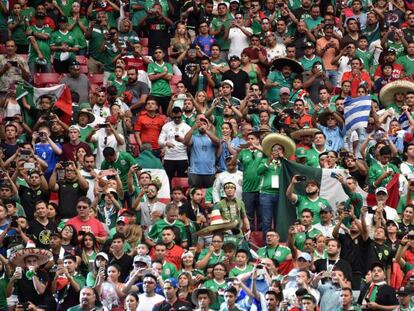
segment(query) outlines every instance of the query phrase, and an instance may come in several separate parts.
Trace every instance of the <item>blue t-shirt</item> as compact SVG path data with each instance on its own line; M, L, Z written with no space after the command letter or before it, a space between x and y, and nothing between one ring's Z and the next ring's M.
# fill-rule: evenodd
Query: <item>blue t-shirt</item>
M35 145L35 154L42 158L43 160L47 162L48 166L48 167L45 173L46 176L50 176L55 166L59 161L59 155L56 154L53 150L50 144L41 144L39 143ZM61 149L62 149L61 145L59 144L55 144Z
M332 150L337 151L342 147L344 146L344 138L346 134L346 129L344 125L341 129L338 125L333 129L329 129L329 128L318 124L318 128L325 134L326 138L325 148L329 151Z
M197 35L193 43L199 46L202 51L208 56L210 57L211 55L211 46L217 41L210 35L207 36L207 37L199 35Z
M206 135L202 135L198 133L192 136L192 145L190 163L190 173L194 174L203 175L211 175L216 173L215 165L216 161L215 152L215 147L210 138Z

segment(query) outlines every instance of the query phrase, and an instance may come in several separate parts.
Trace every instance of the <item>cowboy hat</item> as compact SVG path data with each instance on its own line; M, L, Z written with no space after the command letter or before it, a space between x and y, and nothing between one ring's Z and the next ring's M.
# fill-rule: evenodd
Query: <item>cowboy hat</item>
M318 120L320 124L326 127L327 127L327 121L329 116L333 116L334 115L339 116L340 121L339 122L342 126L344 123L344 119L342 115L335 111L325 111L321 113L320 113L318 117Z
M294 154L296 147L295 143L292 139L285 135L273 133L269 134L263 139L262 144L263 152L268 156L270 156L272 147L277 144L281 145L284 149L284 157L289 158Z
M210 225L196 232L197 236L205 236L210 235L216 232L225 231L233 229L238 225L238 222L233 220L234 221L223 220L219 210L217 209L211 211L211 220Z
M280 71L281 71L284 66L290 66L293 72L298 73L298 74L303 72L305 70L304 69L300 63L292 59L283 57L281 58L279 58L273 61L272 68L272 70L276 69Z
M88 123L93 123L95 121L95 117L93 113L89 110L91 109L89 103L82 103L79 105L78 118L80 114L83 113L87 115L89 120L88 119Z
M386 107L390 105L390 104L394 102L394 97L396 93L404 93L404 94L409 91L414 91L414 82L413 82L406 80L398 80L391 82L387 83L384 87L382 87L379 94L379 98L382 105Z
M28 241L26 248L20 249L12 253L9 259L11 263L12 263L16 266L24 267L25 265L25 258L30 257L36 257L38 260L38 265L40 266L48 262L53 256L51 252L49 250L45 249L36 248L33 242L32 241Z
M313 136L317 133L321 131L320 130L316 128L311 128L308 126L306 126L301 129L295 131L290 134L291 138L295 140L301 140L299 139L303 136Z
M207 288L198 288L194 290L191 297L191 300L194 305L198 306L198 301L197 296L200 294L207 294L210 299L210 300L212 304L215 299L215 295L214 292Z

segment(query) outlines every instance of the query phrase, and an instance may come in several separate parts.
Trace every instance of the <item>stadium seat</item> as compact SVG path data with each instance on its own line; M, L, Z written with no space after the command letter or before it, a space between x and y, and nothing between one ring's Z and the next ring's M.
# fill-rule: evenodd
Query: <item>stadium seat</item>
M173 75L173 76L170 82L170 86L171 88L172 94L175 94L177 91L177 86L176 86L178 82L182 80L182 76L180 75Z
M80 72L87 75L89 72L89 70L88 65L81 65L80 68Z
M149 51L148 47L143 46L142 49L142 53L144 56L148 56L148 49Z
M37 87L44 87L51 86L59 84L60 81L62 77L60 74L56 73L36 73L34 76L34 85Z
M190 187L188 183L188 178L186 177L173 177L171 183L172 188L177 187L181 187L185 193Z
M88 63L88 58L85 56L81 55L77 55L76 57L76 61L77 61L82 65L87 65Z
M146 37L142 37L141 39L140 37L140 42L143 47L148 47L148 38Z
M26 62L28 62L29 55L27 54L19 54L20 57Z
M5 44L0 44L0 54L4 54L5 52Z
M132 150L134 157L138 157L139 155L139 146L137 142L134 134L130 134L129 137L129 142L131 145L132 146Z
M103 85L104 75L105 74L89 74L88 77L89 81L91 85L96 85L101 86Z

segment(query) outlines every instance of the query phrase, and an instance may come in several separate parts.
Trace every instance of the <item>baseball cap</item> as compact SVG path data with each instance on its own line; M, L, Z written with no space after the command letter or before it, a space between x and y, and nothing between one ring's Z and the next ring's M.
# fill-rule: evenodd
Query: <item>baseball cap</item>
M171 286L175 288L178 288L178 283L176 279L174 278L169 278L165 280L164 283L164 284L166 283L170 283Z
M304 259L308 262L311 262L312 260L312 258L310 254L306 252L302 252L298 257L299 260L300 258Z
M325 212L332 212L333 210L331 206L329 205L325 205L320 209L320 213Z
M286 87L282 87L281 89L280 87L280 94L290 94L290 89Z
M118 216L121 216L125 214L132 215L134 215L134 212L130 210L126 209L128 208L122 208L124 209L120 209L118 213Z
M301 158L305 158L306 156L306 149L302 147L300 147L296 149L295 153L296 157Z
M413 294L413 290L409 288L405 287L401 287L397 290L397 294L400 295L404 295L404 296Z
M240 61L240 57L236 55L232 55L231 57L230 55L229 61L238 60Z
M96 256L95 258L102 257L107 261L109 261L109 259L108 255L104 252L99 252Z
M391 220L387 220L386 223L386 227L388 227L390 225L394 225L397 229L398 231L399 227L399 226L397 222L393 220L389 219Z
M203 121L207 123L209 123L208 119L203 116L200 116L199 119L199 121Z
M227 84L228 85L232 88L234 88L234 85L232 81L230 80L225 80L221 82L221 85Z
M313 42L309 41L307 43L306 41L305 48L314 48L315 46Z
M147 255L147 256L136 255L134 258L133 262L136 263L136 262L140 262L144 263L148 266L152 265L151 264L151 260L150 256Z
M381 192L386 193L384 194L388 195L388 192L386 188L384 187L380 187L375 190L375 194L377 194Z
M379 262L375 262L371 264L370 269L371 270L372 270L376 267L380 267L381 269L385 271L384 268L384 266Z
M80 134L80 129L78 125L71 125L68 130L71 131L78 131Z
M124 216L120 216L119 218L118 216L117 223L120 222L124 222L122 223L127 224L129 223L129 219L128 218Z
M393 54L396 54L396 50L394 48L390 48L386 50L385 53L386 54L391 54L389 53Z
M77 61L75 60L71 62L69 66L72 67L80 67L80 63Z
M176 106L172 108L172 113L178 113L182 112L182 111L181 107L177 106Z

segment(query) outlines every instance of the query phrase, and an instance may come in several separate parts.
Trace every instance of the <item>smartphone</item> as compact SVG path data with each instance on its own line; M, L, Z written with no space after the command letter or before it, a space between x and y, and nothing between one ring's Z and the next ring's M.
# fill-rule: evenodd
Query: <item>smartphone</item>
M325 271L323 274L323 278L331 278L332 273L329 271Z
M331 172L330 177L336 179L337 178L337 174L335 172Z
M26 149L20 149L20 159L24 160L28 160L31 154L31 151Z
M103 129L101 128L106 128L109 126L106 124L98 124L98 128Z
M306 181L307 177L306 179L306 176L305 176L299 175L301 176L297 176L296 179L297 181L301 182Z
M15 121L15 117L5 117L4 120L4 122L10 122Z
M9 62L11 66L17 67L18 65L17 61L8 61L8 64Z
M57 180L60 181L64 181L65 179L65 170L63 169L58 169L56 170L57 176Z
M29 163L24 163L24 169L34 169L36 168L35 163L33 163L27 162Z
M251 146L247 143L243 144L239 144L239 146L238 147L242 149L250 148L248 147Z

